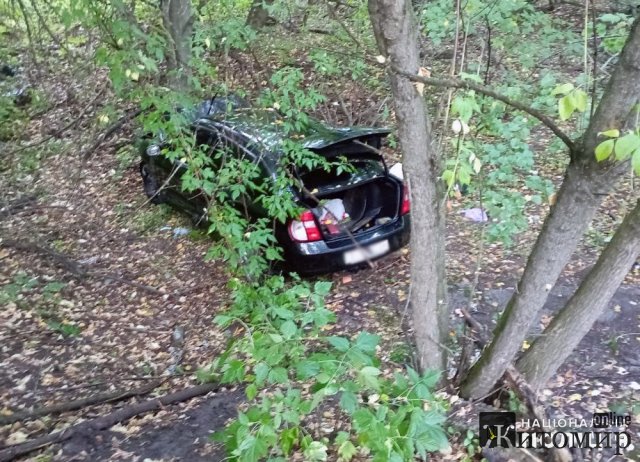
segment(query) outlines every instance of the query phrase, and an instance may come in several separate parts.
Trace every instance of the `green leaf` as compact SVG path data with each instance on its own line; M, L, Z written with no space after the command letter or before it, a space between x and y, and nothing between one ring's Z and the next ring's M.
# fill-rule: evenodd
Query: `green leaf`
M268 454L268 447L266 441L253 435L247 435L240 443L238 450L242 455L240 460L247 462L258 462L262 458Z
M630 133L616 140L615 145L615 154L617 160L623 161L629 158L633 151L634 151L640 147L640 137L634 133Z
M455 178L455 174L454 171L450 170L445 170L442 175L442 179L446 182L448 187L450 187L453 183Z
M288 456L294 446L298 442L299 434L299 427L293 427L291 428L285 429L280 432L280 445L284 454Z
M340 400L339 404L341 408L350 414L354 412L357 407L358 403L357 397L355 393L348 391L343 391Z
M640 150L636 150L634 154L633 153L632 162L631 160L632 167L636 175L640 176Z
M586 93L583 90L577 89L570 94L574 108L580 112L584 112L587 108L588 98Z
M295 365L298 378L302 380L310 378L315 376L319 373L320 367L318 363L314 361L308 360L304 360Z
M314 292L319 295L324 296L329 294L331 289L332 283L333 282L327 281L319 281L315 283L314 288Z
M446 448L448 445L448 440L445 432L440 427L428 427L417 434L414 438L417 451L421 457L426 458L426 453L433 452Z
M294 312L286 308L280 307L274 307L273 310L275 314L279 317L283 319L292 319L294 316Z
M269 371L269 367L266 363L262 362L257 364L254 367L254 372L256 379L256 383L259 385L263 383L266 379L268 375Z
M564 121L570 118L573 113L575 109L573 102L571 97L567 95L561 98L558 102L558 108L560 119Z
M361 384L365 387L376 390L380 389L379 388L379 382L377 378L382 372L377 368L372 366L365 366L359 371L358 375L358 379Z
M228 315L218 315L216 316L215 316L213 322L223 327L227 326L233 319L233 317Z
M430 424L429 421L435 419L432 417L428 417L426 412L419 408L415 408L411 414L410 425L408 431L408 436L413 437L418 454L425 459L427 452L433 452L448 446L448 442L446 434L440 426Z
M339 445L338 450L338 454L343 461L349 461L356 455L358 451L356 447L354 446L352 442L347 440Z
M418 383L421 379L419 374L412 368L410 366L406 366L408 376L412 383L414 384Z
M296 325L293 321L289 320L285 322L280 326L280 331L283 335L285 339L290 339L294 337L298 330Z
M423 423L426 425L437 426L443 423L446 419L444 415L435 411L432 410L424 412L423 417Z
M469 185L471 181L471 177L469 172L468 171L464 169L460 169L458 172L458 179L461 184L465 185Z
M370 354L374 354L376 350L376 346L378 345L380 338L378 335L367 333L369 332L361 332L357 337L355 341L355 346L364 352Z
M257 394L257 389L256 385L252 383L247 386L245 392L248 400L253 400Z
M272 383L286 383L288 380L288 373L286 369L282 367L276 367L271 370L268 375L268 381Z
M610 139L601 143L595 148L595 152L596 160L599 162L603 161L609 158L612 152L613 152L615 140Z
M561 94L564 95L568 93L574 89L574 85L570 83L566 83L557 85L551 93L553 96Z
M441 372L436 370L428 370L425 371L421 380L424 385L426 385L430 389L434 389L441 377Z
M244 362L236 359L233 359L227 363L221 380L225 383L230 383L236 381L242 381L244 377L245 366Z
M618 138L620 135L620 131L617 129L611 129L598 133L598 135L600 135L605 136L611 138Z
M306 460L312 462L318 462L327 460L327 446L322 443L318 441L312 441L309 445L304 451L304 455Z
M350 344L349 340L343 337L333 336L331 336L327 338L327 340L331 345L339 351L341 352L345 352L350 349Z
M351 363L353 367L358 368L364 366L372 365L373 361L371 356L356 348L352 348L347 353L347 358Z
M354 413L352 417L353 424L354 428L358 433L362 433L370 429L373 424L377 422L375 415L371 411L367 409L361 408Z

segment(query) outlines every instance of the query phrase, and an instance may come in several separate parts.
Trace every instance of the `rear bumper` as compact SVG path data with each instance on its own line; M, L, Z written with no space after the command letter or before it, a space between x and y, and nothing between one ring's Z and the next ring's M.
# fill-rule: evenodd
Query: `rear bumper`
M350 265L344 264L344 253L357 247L351 238L342 238L331 241L321 241L306 243L294 243L290 241L283 245L286 265L289 269L302 274L313 274L324 273L346 268L362 266L363 262ZM389 240L389 251L375 258L380 258L403 247L409 242L411 225L409 215L404 215L396 221L357 236L356 240L359 246L366 247L384 240Z

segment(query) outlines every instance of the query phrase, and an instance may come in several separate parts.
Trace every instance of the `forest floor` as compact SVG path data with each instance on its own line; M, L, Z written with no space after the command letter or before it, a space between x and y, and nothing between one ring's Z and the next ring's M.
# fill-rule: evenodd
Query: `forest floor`
M0 368L0 414L7 415L18 410L63 402L109 390L130 390L172 367L171 338L176 325L184 329L186 341L179 371L154 392L160 394L193 384L193 371L206 364L221 351L226 336L211 322L214 315L223 311L227 302L226 277L219 262L203 261L209 242L197 232L175 237L173 230L189 226L187 220L173 211L146 203L135 161L124 165L107 147L85 163L62 153L43 160L37 171L2 181L0 194L7 204L20 204L19 199L34 198L11 211L5 206L0 222L3 243L17 241L23 246L5 245L0 251L0 281L3 299ZM640 414L640 358L639 275L636 269L617 293L605 315L541 395L552 416L585 416L596 410ZM221 452L207 439L211 431L221 428L245 397L241 390L227 390L140 416L107 430L75 437L59 447L47 448L38 460L222 460ZM382 334L385 366L391 370L410 360L410 331L406 326L406 301L409 291L409 255L407 248L379 261L376 268L325 276L335 284L327 305L339 316L336 329L349 336L366 329ZM491 326L496 312L504 306L522 269L524 251L531 243L533 229L511 251L493 245L483 253L480 277L471 302L471 310L480 321ZM478 248L474 239L482 225L467 221L454 211L463 204L455 199L448 226L448 261L454 322L452 336L462 323L455 309L468 306ZM129 405L142 397L114 404L106 404L0 427L0 439L8 445ZM544 324L567 299L591 262L595 244L587 239L550 298L540 324ZM605 204L594 228L604 227L618 208ZM463 452L454 451L442 459L458 460Z
M83 161L78 154L94 135L87 129L95 115L94 108L82 106L104 85L104 76L96 76L94 89L63 89L64 74L49 86L49 99L62 103L29 123L30 140L46 139L46 156L37 144L20 152L6 144L6 163L0 169L0 323L0 418L24 409L61 403L107 391L125 391L140 387L177 366L177 372L154 391L152 397L195 384L194 371L207 364L223 350L227 335L211 321L228 303L227 277L221 263L204 259L210 241L178 213L146 202L134 157L115 152L134 138L129 126ZM640 269L636 267L616 294L607 311L540 396L551 417L587 417L597 410L631 414L640 422ZM145 414L104 430L76 436L63 444L47 447L30 459L40 461L120 460L129 461L222 461L222 451L207 438L212 431L221 429L245 399L242 389L228 389ZM491 328L518 280L549 204L528 207L526 211L532 225L509 250L497 244L479 246L482 225L464 219L459 210L480 205L475 198L464 197L451 200L447 229L447 258L452 318L452 342L461 333L463 321L459 309L467 306L479 321ZM387 372L411 361L411 332L407 322L407 298L410 293L408 248L378 261L375 268L323 276L334 283L326 304L339 317L335 330L350 337L365 329L382 335L382 361ZM550 297L539 325L545 325L571 294L622 217L632 188L627 182L603 204L592 227ZM145 396L0 426L0 444L12 445L136 403ZM177 327L185 331L185 343L179 363L172 352L172 337ZM540 167L557 187L562 179L561 161ZM461 460L467 453L456 443L452 452L438 456L443 460ZM336 424L340 413L329 410L321 418ZM618 460L607 454L590 454L587 460ZM634 426L633 443L640 448L640 428ZM630 460L640 460L639 450L627 454ZM70 130L61 130L67 122L75 122Z

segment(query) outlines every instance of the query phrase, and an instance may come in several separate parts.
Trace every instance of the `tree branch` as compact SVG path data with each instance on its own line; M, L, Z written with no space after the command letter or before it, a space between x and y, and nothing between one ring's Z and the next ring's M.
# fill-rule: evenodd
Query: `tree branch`
M414 82L418 82L427 85L439 87L473 90L502 102L507 105L522 111L532 116L541 122L553 132L568 148L572 155L576 148L574 141L563 131L559 127L551 118L539 111L527 105L511 99L485 86L468 81L457 79L447 79L447 80L421 76L412 74L393 67L394 72L405 77Z
M12 424L16 422L30 420L50 414L57 414L77 410L92 405L120 401L132 397L148 394L158 387L168 379L168 377L161 379L156 379L151 383L136 389L123 390L101 393L79 399L56 404L46 407L36 408L30 411L22 411L6 416L0 416L0 426Z
M144 111L141 109L128 109L124 115L105 130L102 134L98 136L94 143L81 154L82 161L85 161L89 159L95 150L125 124L138 116Z
M56 432L16 445L6 447L0 451L0 462L9 462L20 456L24 455L48 445L63 442L77 435L84 435L108 428L120 422L125 421L140 414L161 409L165 406L184 401L218 390L220 385L216 383L207 383L188 388L156 398L122 408L105 416L85 421ZM224 400L220 396L217 400Z

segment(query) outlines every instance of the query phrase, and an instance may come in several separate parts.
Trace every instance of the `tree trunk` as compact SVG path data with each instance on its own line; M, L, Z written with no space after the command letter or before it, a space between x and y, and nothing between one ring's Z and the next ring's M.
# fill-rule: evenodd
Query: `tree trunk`
M534 390L542 388L588 332L607 306L611 298L640 254L640 200L620 226L592 269L561 312L554 318L541 337L537 339L517 363L517 367Z
M189 87L189 81L191 76L190 61L192 49L192 40L194 17L191 2L191 0L161 0L161 5L163 24L169 40L168 49L166 54L168 65L169 79L170 85L174 90L185 92Z
M394 101L399 140L403 155L403 166L411 191L411 212L412 228L411 251L411 281L410 298L419 364L422 369L432 368L443 370L446 365L446 357L443 345L446 340L448 317L446 301L446 288L444 257L444 219L440 183L441 161L433 142L424 99L413 84L406 78L393 71L394 68L412 74L418 74L419 60L417 39L418 35L410 2L406 0L369 0L369 11L374 32L380 52L390 61L389 74Z
M637 83L640 78L640 28L636 19L615 70L609 81L601 101L581 141L574 152L555 205L551 210L529 258L523 275L494 332L494 339L470 370L462 384L461 396L474 399L487 395L513 360L531 327L536 321L549 293L575 249L580 239L588 227L602 199L615 184L621 173L625 171L624 166L595 162L595 147L602 141L598 133L609 129L635 127L635 106L640 99L640 87Z
M271 19L269 12L265 5L272 5L275 0L254 0L250 9L246 22L247 25L256 30L258 30L268 25Z

